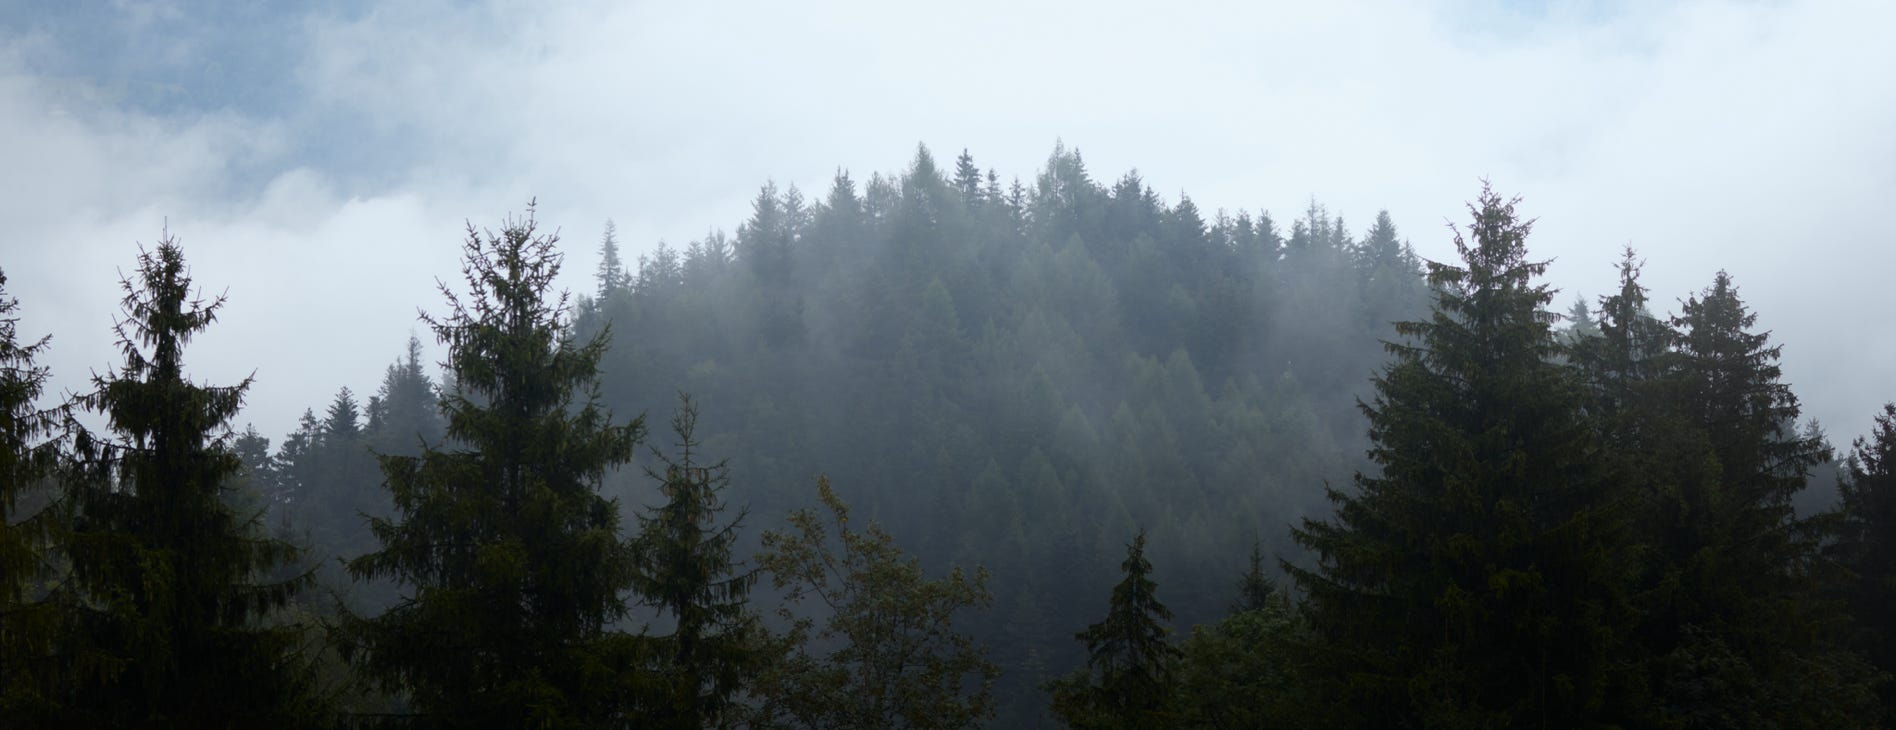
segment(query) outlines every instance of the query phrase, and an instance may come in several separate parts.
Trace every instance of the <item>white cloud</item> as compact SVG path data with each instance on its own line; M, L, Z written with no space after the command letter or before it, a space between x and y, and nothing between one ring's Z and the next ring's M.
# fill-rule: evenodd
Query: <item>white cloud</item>
M107 365L114 268L130 265L133 240L152 241L166 215L207 287L231 286L230 312L196 360L223 378L258 369L252 419L274 433L343 384L369 389L411 328L415 307L436 307L433 277L453 278L462 219L490 225L537 194L543 220L565 228L572 287L584 290L601 221L612 216L634 249L734 225L766 177L819 194L838 165L858 176L903 165L919 139L945 160L964 147L1005 175L1030 176L1058 137L1083 150L1096 176L1109 179L1135 166L1170 199L1185 189L1204 208L1266 207L1293 215L1312 194L1359 226L1385 207L1427 256L1450 255L1442 228L1486 175L1541 219L1534 244L1570 292L1606 292L1619 246L1632 243L1650 260L1647 281L1662 304L1705 285L1716 268L1729 268L1786 351L1787 376L1836 433L1860 432L1876 404L1895 397L1896 323L1884 318L1878 279L1896 266L1881 215L1896 196L1896 89L1883 78L1896 64L1896 47L1882 38L1896 11L1882 3L1557 4L1535 14L1484 2L1058 6L991 1L918 8L871 2L824 4L417 3L381 7L358 19L310 18L295 111L263 119L242 111L160 117L104 102L81 82L32 76L28 60L54 38L16 36L0 55L0 143L9 230L4 259L32 331L57 332L55 368ZM258 170L255 190L230 183Z

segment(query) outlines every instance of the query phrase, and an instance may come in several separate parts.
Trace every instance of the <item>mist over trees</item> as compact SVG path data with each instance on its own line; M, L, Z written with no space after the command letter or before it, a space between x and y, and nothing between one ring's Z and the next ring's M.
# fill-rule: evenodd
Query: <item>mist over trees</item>
M607 221L591 286L570 301L552 285L564 259L531 210L490 230L468 226L463 275L423 323L447 355L433 375L417 338L399 348L380 383L309 383L323 393L279 444L234 423L246 385L204 386L185 378L184 347L227 304L196 295L175 241L139 253L118 327L125 361L68 402L48 408L42 340L18 333L0 288L0 509L0 713L46 726L1036 727L1486 726L1849 727L1896 721L1888 617L1896 405L1838 459L1777 369L1778 349L1722 270L1672 314L1654 312L1629 249L1616 293L1556 307L1519 203L1483 186L1453 234L1459 261L1421 261L1385 212L1359 230L1313 200L1290 218L1165 200L1135 173L1097 182L1077 151L1058 146L1031 180L1004 179L964 151L948 166L920 147L904 171L859 181L841 170L820 195L766 183L735 229L633 257ZM670 433L647 434L646 417L670 418Z

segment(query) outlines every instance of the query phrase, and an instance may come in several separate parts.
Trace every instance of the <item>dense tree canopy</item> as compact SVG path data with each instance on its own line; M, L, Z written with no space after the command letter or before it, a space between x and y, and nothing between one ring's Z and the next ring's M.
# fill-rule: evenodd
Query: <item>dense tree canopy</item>
M1156 582L1149 576L1153 568L1144 555L1145 535L1141 531L1129 545L1121 568L1124 578L1113 588L1106 618L1075 635L1088 649L1086 666L1048 685L1054 713L1065 726L1078 728L1138 728L1177 725L1175 670L1181 651L1169 642L1171 612L1156 598Z
M465 250L466 298L443 286L449 313L426 319L447 352L457 389L442 396L447 440L414 456L383 455L380 462L397 514L369 522L382 548L348 563L351 573L362 579L390 578L404 586L405 596L385 613L352 623L363 668L410 693L417 709L440 722L460 727L595 726L628 722L637 645L611 625L625 616L638 562L621 530L618 506L597 493L604 472L628 461L643 432L642 418L616 425L595 395L596 364L607 346L604 334L576 344L562 325L567 303L550 289L560 266L555 237L536 233L531 207L525 220L509 220L498 234L469 230Z
M1470 209L1474 221L1455 241L1463 265L1430 264L1436 303L1430 318L1397 325L1406 342L1389 345L1394 360L1375 380L1378 395L1365 405L1378 472L1358 475L1355 493L1331 492L1339 508L1335 520L1308 520L1293 532L1318 558L1316 567L1291 570L1306 595L1311 626L1324 643L1312 697L1346 724L1385 727L1518 725L1553 717L1576 723L1612 722L1626 684L1614 655L1630 618L1620 591L1626 548L1620 497L1595 467L1596 446L1583 418L1576 378L1556 361L1556 344L1544 309L1553 294L1537 280L1546 266L1529 258L1525 245L1531 224L1517 215L1514 202L1486 189Z
M667 679L665 697L641 720L647 724L689 728L727 726L736 715L733 701L749 676L756 674L766 661L769 650L755 611L747 603L758 572L744 569L732 554L743 512L724 523L722 493L728 485L725 462L704 462L696 438L696 406L683 396L672 422L675 454L652 450L659 467L650 471L666 501L639 517L640 530L633 543L637 564L632 588L648 603L660 609L672 622L674 628L662 647L654 669Z
M45 340L19 340L10 299L0 299L0 717L36 726L1042 727L1484 726L1859 727L1896 719L1890 559L1896 405L1838 462L1778 368L1780 352L1724 271L1670 314L1655 310L1629 249L1615 291L1556 313L1515 202L1484 188L1454 239L1459 262L1423 262L1384 212L1359 231L1312 199L1286 218L1162 197L1135 171L1104 183L1062 145L1036 174L1006 182L964 150L946 165L921 147L904 171L858 178L841 169L821 196L766 183L733 233L635 251L607 222L593 285L573 303L554 291L562 257L530 213L495 232L467 231L463 292L443 286L448 312L425 320L446 358L432 378L412 336L379 382L310 384L319 395L275 447L263 428L229 429L247 385L212 387L186 379L181 352L224 306L194 295L175 241L141 254L118 327L125 362L64 403L46 393ZM682 391L672 444L633 464L645 421L611 416L669 409ZM1104 619L1084 600L1112 588ZM801 500L816 473L818 505Z
M53 597L72 612L63 653L78 670L62 690L61 724L106 727L146 726L237 727L319 721L309 714L316 699L292 654L299 638L290 627L258 624L310 582L307 572L272 581L265 576L297 557L296 547L263 535L260 514L234 512L230 491L242 469L228 425L251 381L228 386L201 385L185 378L184 350L193 337L215 323L224 299L203 300L194 289L179 244L168 236L152 250L140 252L133 276L124 280L123 318L115 324L124 361L117 369L93 377L94 390L77 398L77 405L106 417L110 433L79 432L62 491L70 519L58 538L68 569Z
M765 531L759 561L789 602L780 614L791 625L776 660L762 672L757 690L763 701L756 718L761 724L809 728L965 728L982 726L992 715L991 687L1000 670L986 658L986 650L953 626L958 613L990 603L986 571L978 568L971 573L956 567L940 578L928 579L918 561L903 554L890 535L873 522L851 529L850 511L822 477L816 485L823 512L805 509L791 513L787 531ZM791 609L805 603L817 604L821 625Z
M50 662L52 632L59 617L54 609L38 599L39 587L55 570L45 556L49 533L56 525L43 495L45 483L58 455L53 435L60 425L60 412L38 405L50 372L36 361L47 349L51 336L23 342L17 330L19 302L5 294L6 274L0 271L0 662L8 665L0 674L0 716L41 717L56 708L49 696L59 681Z

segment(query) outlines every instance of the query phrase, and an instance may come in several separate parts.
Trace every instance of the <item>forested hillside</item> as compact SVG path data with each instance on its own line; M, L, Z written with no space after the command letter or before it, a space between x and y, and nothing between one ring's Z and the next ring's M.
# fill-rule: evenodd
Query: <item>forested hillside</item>
M1357 231L1316 205L1281 222L1267 213L1200 211L1187 196L1168 203L1132 172L1109 184L1095 180L1077 151L1057 149L1035 180L1003 182L964 154L946 170L923 148L903 172L858 183L842 172L817 199L766 185L732 238L715 235L622 263L608 232L597 291L578 305L582 340L610 323L615 343L601 365L604 400L620 413L663 413L681 390L698 398L708 451L732 457L733 498L765 525L809 499L808 480L823 473L849 503L883 523L930 566L981 565L992 571L996 605L975 623L996 649L1006 688L1025 693L1079 656L1069 633L1092 618L1091 595L1109 583L1128 536L1144 528L1182 627L1222 615L1254 542L1269 555L1293 555L1285 526L1327 510L1320 487L1346 479L1362 453L1362 421L1353 401L1381 360L1392 320L1413 318L1426 306L1419 264L1385 215Z
M1483 188L1454 234L1458 261L1422 262L1385 213L1357 226L1311 201L1297 215L1199 210L1189 197L1159 195L1135 173L1096 181L1077 151L1057 147L1033 180L1005 180L964 153L945 166L923 147L899 174L836 178L819 196L766 184L734 230L632 256L607 222L590 290L567 299L555 285L563 243L527 214L466 233L464 286L446 286L423 323L447 353L438 374L412 340L377 383L341 384L279 443L230 427L246 386L190 382L180 353L225 302L196 302L180 248L167 238L125 283L124 370L96 378L97 392L46 410L36 345L4 329L5 462L0 709L53 724L100 722L615 726L1008 727L1508 726L1539 723L1665 727L1868 726L1889 721L1891 637L1878 608L1888 580L1893 409L1839 461L1777 370L1778 352L1723 271L1671 314L1654 312L1629 249L1617 291L1559 317L1515 202ZM110 432L89 432L73 409L106 415ZM210 694L227 682L245 714Z

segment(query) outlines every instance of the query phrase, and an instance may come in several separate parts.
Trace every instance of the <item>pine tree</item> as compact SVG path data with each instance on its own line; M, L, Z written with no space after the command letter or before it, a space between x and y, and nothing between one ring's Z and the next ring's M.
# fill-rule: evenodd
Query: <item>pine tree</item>
M1628 620L1619 594L1623 583L1617 499L1595 473L1592 446L1573 377L1555 361L1548 288L1535 282L1546 264L1528 260L1525 243L1532 223L1517 218L1514 205L1485 186L1472 212L1471 243L1457 229L1455 243L1465 265L1429 264L1436 305L1430 319L1397 324L1407 342L1388 345L1394 360L1374 381L1377 396L1365 405L1377 474L1357 474L1355 494L1329 491L1338 508L1332 520L1306 520L1292 534L1320 559L1315 569L1285 566L1305 593L1315 639L1313 707L1334 714L1328 724L1389 727L1488 726L1558 722L1580 724L1609 720L1622 679L1616 675L1616 640Z
M71 568L61 590L75 625L69 652L76 662L99 660L98 670L66 686L65 720L76 726L258 727L311 722L313 696L292 654L298 636L291 626L261 626L259 622L287 604L309 580L307 572L273 583L259 578L297 558L296 548L263 535L259 515L234 513L227 499L243 469L228 426L251 381L229 386L205 386L185 379L184 348L216 319L224 298L200 299L193 291L180 247L168 236L152 251L141 251L134 278L122 281L124 317L115 324L125 363L113 373L93 376L94 390L77 398L78 405L108 418L112 437L82 432L75 438L75 467L64 483L71 524L60 542Z
M289 507L290 528L304 537L321 583L335 589L349 584L339 561L371 552L377 546L363 516L387 517L391 506L362 422L362 412L351 390L342 386L306 438L307 449L294 468L304 480L301 497ZM371 605L384 604L392 591L385 587Z
M616 238L616 224L610 219L606 221L599 251L600 261L595 275L597 284L596 300L602 307L609 301L614 293L628 289L631 284L631 274L626 270Z
M368 435L371 448L379 454L418 456L425 445L438 443L442 438L444 426L439 407L439 395L434 384L423 368L421 360L421 344L418 338L410 336L404 356L388 366L376 397L380 402L382 415Z
M1758 563L1750 567L1778 573L1793 567L1788 551L1800 550L1790 503L1792 496L1804 486L1810 468L1830 457L1826 444L1797 433L1800 404L1787 385L1781 382L1780 346L1768 345L1769 333L1752 331L1757 318L1740 299L1730 275L1720 270L1708 290L1688 299L1673 323L1681 332L1682 365L1690 388L1688 400L1705 432L1719 467L1721 483L1738 523L1736 541L1758 547Z
M972 207L978 206L983 200L982 176L980 170L974 165L972 155L964 148L956 160L955 186L961 195L965 205Z
M633 588L648 603L671 615L675 628L663 647L666 655L655 668L671 681L670 702L645 720L652 725L685 728L727 727L735 694L761 661L760 630L756 615L748 609L748 596L757 571L743 569L731 556L744 513L720 525L719 517L725 508L720 497L729 481L724 461L708 464L697 461L696 406L683 395L671 425L678 440L675 458L653 448L653 456L663 468L647 472L660 483L666 502L638 518L642 528L634 543L639 561Z
M1884 405L1868 438L1857 438L1846 464L1846 478L1838 485L1841 499L1839 530L1830 551L1834 558L1850 572L1843 594L1863 637L1861 643L1868 658L1883 672L1896 671L1896 615L1890 608L1896 605L1896 402ZM1884 725L1896 720L1896 688L1886 684L1881 689Z
M628 461L643 432L642 418L616 425L597 402L596 366L607 345L605 333L582 345L564 338L566 298L550 294L561 263L556 236L537 234L531 204L524 220L508 220L498 235L468 228L463 271L470 291L466 298L442 286L449 310L445 317L424 316L447 352L456 387L442 399L448 422L446 443L426 445L419 457L383 456L380 462L396 507L395 517L370 521L382 550L350 561L349 570L358 580L390 578L408 588L402 600L378 618L351 620L346 654L380 681L408 691L415 707L432 721L464 727L589 727L627 723L638 689L630 684L638 646L633 639L608 627L625 615L636 564L628 542L621 537L617 504L597 494L603 473Z
M1075 635L1089 650L1088 665L1045 686L1052 696L1053 713L1069 728L1145 728L1170 726L1173 722L1174 669L1182 653L1167 641L1169 630L1162 624L1173 616L1156 597L1156 583L1150 578L1151 566L1144 555L1145 536L1143 530L1128 544L1126 557L1121 566L1125 578L1113 589L1106 619Z
M1844 726L1867 723L1874 712L1867 666L1838 641L1835 610L1817 598L1820 587L1812 568L1820 546L1817 524L1795 516L1792 501L1814 466L1829 460L1829 449L1818 434L1799 433L1799 401L1780 379L1779 346L1769 345L1769 333L1753 331L1757 318L1740 299L1730 276L1721 270L1710 287L1687 300L1672 324L1678 329L1682 411L1702 443L1703 478L1688 483L1658 559L1673 567L1679 587L1672 635L1660 634L1655 694L1667 703L1668 714L1702 725L1741 723Z
M1579 339L1599 336L1600 332L1598 324L1593 315L1591 309L1583 297L1577 297L1570 307L1566 319L1569 325L1567 338L1570 343Z
M1229 611L1234 614L1262 610L1270 606L1273 600L1281 597L1276 582L1266 575L1261 546L1254 544L1249 560L1248 569L1240 579L1238 585L1238 594Z
M56 435L63 409L42 409L37 404L51 373L35 360L49 348L50 336L23 343L17 334L18 300L5 294L6 274L0 270L0 717L16 718L23 724L50 719L57 710L50 696L59 682L49 661L58 612L36 595L55 567L48 553L48 535L55 526L56 513L45 508L45 495L39 494L58 457Z
M277 471L275 483L277 492L270 500L280 512L280 516L286 519L314 496L318 478L316 474L320 461L319 456L322 428L312 409L306 409L299 419L298 427L285 437L275 457Z

